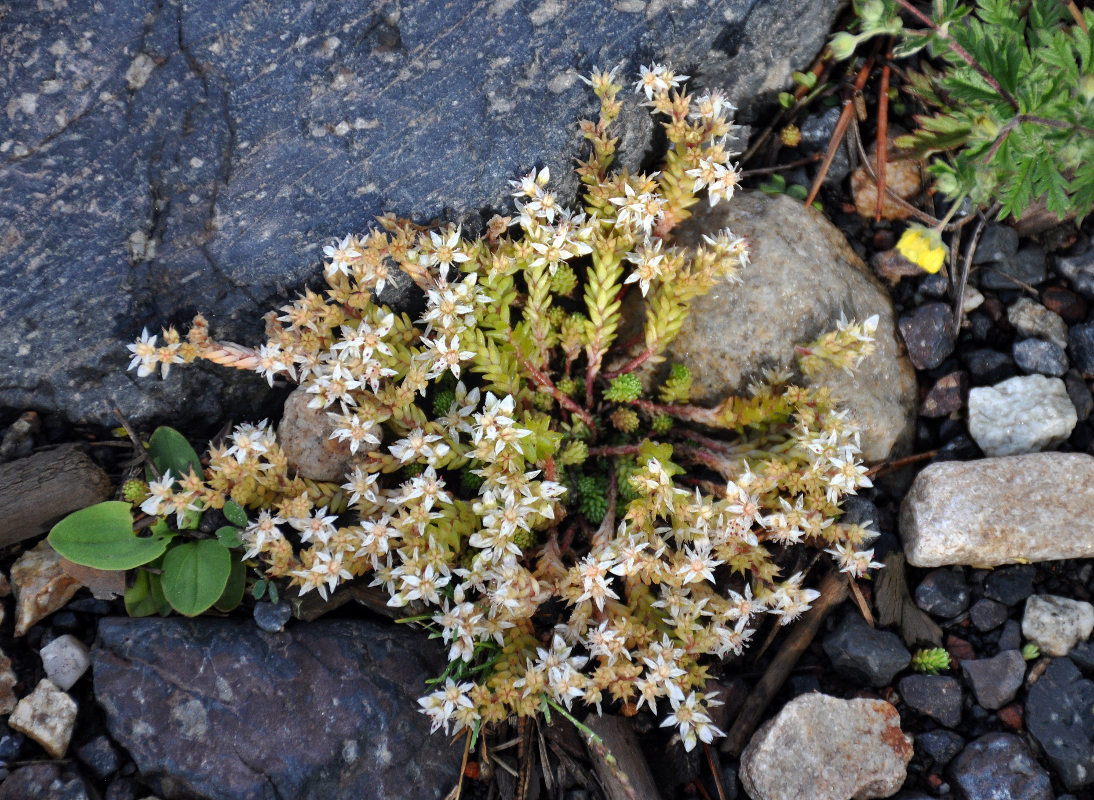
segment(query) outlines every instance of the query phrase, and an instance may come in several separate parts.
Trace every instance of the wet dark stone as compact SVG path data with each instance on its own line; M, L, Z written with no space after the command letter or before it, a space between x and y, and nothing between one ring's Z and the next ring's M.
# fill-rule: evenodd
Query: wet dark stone
M840 108L834 107L819 113L809 115L800 126L802 137L800 148L804 153L824 153L831 140L836 124L840 117ZM843 140L837 150L825 177L824 184L837 185L851 172L851 164L848 141Z
M970 593L962 568L940 568L929 572L915 589L915 603L926 612L942 617L953 618L968 608L970 600Z
M985 313L979 311L975 311L967 316L968 328L968 332L973 339L979 342L984 342L988 338L990 333L995 330L995 324L991 317Z
M108 736L100 735L75 748L75 755L87 768L90 773L100 780L104 780L118 770L121 764L121 758L117 748Z
M1028 245L1019 250L1016 254L1004 260L985 264L979 269L980 287L986 289L1007 290L1020 288L1014 281L1019 281L1023 284L1035 286L1047 280L1046 257L1043 249L1036 245Z
M905 703L918 712L930 717L946 727L954 728L961 722L962 692L960 684L954 677L937 675L909 675L900 680L898 690Z
M950 289L948 277L939 272L932 274L928 274L923 277L920 282L920 291L925 295L932 298L940 300L944 300L948 298Z
M1057 377L1064 375L1068 369L1068 361L1065 353L1060 347L1053 343L1042 339L1025 339L1015 343L1012 350L1015 363L1025 373L1030 374L1034 373Z
M78 597L65 606L65 610L75 612L92 614L98 616L105 616L110 615L116 612L116 607L111 601L98 599L93 597Z
M1075 370L1070 370L1064 377L1066 391L1076 410L1078 420L1082 422L1088 418L1094 410L1094 397L1091 393L1089 386Z
M1076 369L1083 377L1088 378L1094 377L1094 322L1072 326L1069 330L1068 337L1068 352Z
M999 651L1010 650L1020 650L1022 643L1021 624L1016 620L1012 620L1008 619L1004 624L998 640L997 645Z
M90 800L91 796L83 779L74 769L55 763L38 763L19 767L13 771L0 785L0 800Z
M1048 287L1042 292L1041 300L1045 307L1060 315L1068 325L1076 324L1085 320L1087 312L1087 303L1080 295L1061 287Z
M1076 643L1068 653L1068 657L1086 674L1094 673L1094 642L1090 641Z
M920 412L922 416L933 418L945 417L959 410L964 406L967 389L967 374L963 371L956 371L940 377L928 392L921 405Z
M1094 682L1083 678L1078 668L1068 658L1054 659L1029 692L1026 704L1026 723L1029 730L1044 750L1057 774L1070 791L1094 783L1094 726Z
M1027 598L1032 593L1036 569L1033 565L1015 565L995 569L988 574L984 581L984 592L987 597L1009 606L1014 606Z
M973 264L982 264L1003 261L1013 256L1018 252L1019 240L1017 232L1012 228L1006 225L997 223L985 226L973 257Z
M1073 289L1089 300L1094 300L1094 247L1088 245L1084 252L1069 255L1065 257L1058 257L1056 261L1057 271L1069 280Z
M967 434L961 434L943 445L936 456L932 459L931 463L950 460L967 460L979 457L981 452L973 440Z
M824 639L823 648L838 672L854 680L862 680L875 688L888 685L896 674L908 666L911 659L910 653L896 634L871 628L862 618L858 610L847 613L838 628Z
M1009 611L1008 607L998 602L983 597L970 607L970 617L975 627L982 632L991 631L1003 624L1009 616Z
M113 402L134 425L154 418L201 422L253 407L267 394L265 381L253 374L220 369L174 369L168 380L133 380L125 347L146 325L153 330L205 310L217 338L255 345L263 330L261 315L317 277L321 246L350 232L362 233L384 211L425 223L443 215L473 231L491 212L512 210L508 180L547 165L562 203L572 204L579 186L571 164L588 151L575 127L597 104L577 75L620 65L620 80L630 84L642 63L666 62L681 70L701 64L704 87L722 89L739 104L764 104L821 50L841 2L834 0L727 1L713 15L703 3L637 7L586 0L564 3L501 3L476 16L459 4L411 0L394 5L359 0L319 0L311 5L74 0L66 3L8 3L3 25L4 97L18 100L4 117L4 164L0 176L0 341L14 345L0 352L0 406L65 412L74 419L113 426ZM617 125L619 166L638 171L659 127L628 89Z
M955 732L943 729L938 729L915 736L915 748L931 759L936 768L944 767L961 751L965 744L965 740Z
M142 796L139 792L139 787L137 783L133 778L125 777L121 777L113 779L107 789L103 800L136 800Z
M1018 650L1006 650L990 658L962 660L961 667L966 680L969 684L979 704L985 709L996 710L1013 700L1022 684L1025 674L1025 662Z
M256 625L264 631L271 633L276 633L281 631L292 616L292 606L287 602L280 602L276 604L269 602L263 601L255 604L253 615Z
M9 728L6 722L0 722L0 764L6 764L18 759L22 753L27 741L24 735Z
M952 316L948 303L928 303L917 308L909 314L902 315L898 322L898 327L906 346L908 357L917 369L930 369L938 366L953 351L954 343L952 331Z
M418 712L417 699L427 692L425 680L437 674L444 661L443 650L410 631L363 621L321 620L274 635L259 630L251 623L221 620L135 619L102 619L93 658L95 695L112 736L126 749L155 793L168 800L193 794L211 800L357 798L441 798L449 790L452 776L458 774L462 750L442 734L431 736L429 719Z
M975 385L993 385L1017 374L1017 367L1012 359L1008 354L992 349L977 349L961 354L961 360L969 374L970 382Z
M1010 733L989 733L968 744L950 765L951 780L960 789L962 800L1001 800L1005 798L1016 800L1054 800L1049 774L1038 764L1021 738Z

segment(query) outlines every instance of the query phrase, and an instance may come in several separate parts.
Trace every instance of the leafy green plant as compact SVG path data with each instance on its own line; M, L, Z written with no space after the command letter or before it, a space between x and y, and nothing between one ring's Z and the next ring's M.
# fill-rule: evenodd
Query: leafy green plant
M1094 11L1056 0L976 0L975 4L953 0L935 0L928 15L907 0L855 0L861 32L836 34L831 47L837 57L850 57L859 43L880 34L897 38L894 57L906 57L925 49L942 63L941 70L924 63L922 72L910 72L906 90L931 112L917 117L918 129L896 140L897 146L921 157L933 157L928 170L934 176L936 188L957 206L965 198L985 209L998 201L998 218L1020 217L1035 199L1043 199L1048 210L1061 218L1072 215L1082 219L1094 208Z
M406 608L448 647L449 666L421 704L436 729L472 729L516 715L615 703L670 707L663 724L677 726L687 749L720 734L706 711L716 700L705 688L711 663L744 650L762 613L788 624L818 596L793 569L803 547L827 550L850 576L873 568L869 529L839 522L841 497L871 484L857 458L857 432L823 387L802 387L780 372L711 408L690 404L691 374L677 365L660 381L656 367L686 321L691 300L734 277L749 262L746 241L727 230L707 234L696 248L677 247L670 236L704 194L711 205L732 199L739 177L727 148L729 102L717 91L695 96L679 88L686 78L658 65L643 69L636 88L662 120L669 146L663 169L651 175L609 171L617 144L609 129L621 109L615 73L594 72L589 82L600 101L599 120L580 123L593 152L577 169L585 193L582 210L562 210L544 168L512 182L518 214L489 221L485 237L469 242L456 225L432 231L386 215L364 236L346 236L324 248L327 291L311 291L267 318L267 342L255 348L215 341L204 318L197 316L185 339L174 329L143 335L130 348L139 376L200 358L299 384L311 407L325 412L353 461L341 486L296 476L268 425L239 425L225 443L210 447L203 470L172 436L153 437L172 453L149 451L162 474L138 503L174 538L134 583L127 600L132 613L153 613L166 603L188 614L242 596L229 550L241 540L241 560L259 572L251 594L276 600L282 590L326 596L359 576L387 589L392 607ZM829 365L852 369L870 349L877 318L846 324L797 349L799 373L810 376ZM395 269L406 273L423 293L425 309L416 321L375 300ZM633 299L644 324L635 342L620 341L624 299ZM220 508L229 523L212 535L198 535L197 514ZM690 470L708 481L680 485Z

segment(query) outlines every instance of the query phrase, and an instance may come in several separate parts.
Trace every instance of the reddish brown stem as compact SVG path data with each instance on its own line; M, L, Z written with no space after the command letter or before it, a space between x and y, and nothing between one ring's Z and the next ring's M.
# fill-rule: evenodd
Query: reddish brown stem
M637 356L620 368L616 370L601 373L603 378L610 381L623 374L629 373L636 369L654 355L653 350L647 348Z
M591 457L609 457L636 454L639 449L639 445L617 445L615 446L605 446L588 449L588 455Z
M556 387L547 375L533 365L517 350L518 360L537 384L548 391L562 406L578 417L592 430L596 430L595 420L590 413L581 407Z
M890 68L887 62L882 67L879 92L878 115L878 126L875 157L877 181L876 188L875 222L881 221L885 193L888 147L888 97L890 78ZM891 52L886 54L886 59L891 58Z

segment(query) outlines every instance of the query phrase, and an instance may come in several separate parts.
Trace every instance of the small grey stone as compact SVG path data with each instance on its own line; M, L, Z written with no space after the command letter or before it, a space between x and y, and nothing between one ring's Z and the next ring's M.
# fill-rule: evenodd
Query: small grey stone
M1094 246L1088 246L1084 252L1056 258L1056 270L1069 280L1073 288L1088 299L1094 299Z
M984 591L986 596L1008 606L1014 606L1023 601L1032 594L1036 575L1036 568L1030 564L1021 564L1005 567L991 571L984 579Z
M1010 650L1019 650L1022 646L1021 626L1017 620L1008 619L1004 624L998 640L997 645L999 651Z
M71 634L65 634L58 637L41 649L40 653L46 675L63 692L71 688L90 666L89 648L81 641Z
M1027 600L1022 622L1022 631L1024 636L1038 646L1043 654L1055 657L1065 656L1077 642L1087 640L1094 629L1094 606L1087 602L1051 595L1034 595Z
M1094 400L1089 387L1076 370L1071 369L1064 377L1067 392L1076 410L1077 417L1080 422L1089 418L1094 409Z
M972 383L977 385L994 384L1013 376L1017 373L1017 368L1010 354L987 348L981 348L962 353L960 357L969 374Z
M840 117L841 108L833 107L821 113L810 114L803 122L800 127L802 137L800 147L803 152L824 153L831 140L834 129ZM843 140L837 150L825 178L825 183L831 185L839 184L851 171L851 163L847 141Z
M1094 323L1085 323L1071 326L1068 335L1068 352L1077 371L1085 378L1094 378Z
M1025 674L1025 662L1019 651L1010 650L1002 652L991 658L965 660L961 662L963 674L969 683L978 702L985 709L996 710L1013 700L1022 684Z
M1030 374L1034 373L1056 377L1064 376L1068 369L1068 362L1064 349L1051 342L1040 339L1025 339L1014 343L1013 350L1013 356L1016 364L1025 373Z
M1068 653L1068 657L1086 674L1094 673L1094 642L1087 641L1077 643Z
M1022 248L1014 255L1004 260L982 265L979 271L980 287L986 289L1001 290L1021 288L1022 284L1035 286L1047 280L1046 258L1044 250L1036 245L1029 245Z
M1067 439L1077 422L1077 416L1062 380L1038 375L1013 377L991 387L979 387L970 390L968 402L968 422L970 433L987 456L1000 456L1035 452L1055 447Z
M1044 750L1058 775L1070 791L1094 783L1094 714L1090 713L1094 705L1094 682L1083 678L1075 665L1067 659L1058 659L1051 662L1044 673L1030 690L1027 700L1025 718L1028 729Z
M66 765L54 763L40 763L23 766L13 771L0 785L0 800L88 800L92 797L82 777L72 768Z
M899 318L898 326L910 360L916 368L922 370L936 367L953 352L954 344L952 325L952 316L949 305L944 303L928 303Z
M920 408L920 414L925 417L932 418L946 417L961 409L964 405L967 388L967 374L963 371L959 370L945 375L938 379L925 397Z
M1007 310L1007 319L1022 337L1045 339L1055 344L1062 349L1066 348L1068 329L1063 317L1028 297L1023 296L1014 302Z
M950 764L951 779L958 787L964 800L1054 800L1049 775L1035 760L1024 741L1016 735L1005 733L989 733L973 741Z
M1009 610L1007 606L986 598L981 598L970 609L970 617L975 627L982 632L991 631L1003 624L1009 616Z
M887 686L896 674L907 667L911 659L911 654L896 634L875 629L866 623L857 611L851 611L844 618L841 624L823 640L823 648L838 672L854 680L861 680L875 687Z
M117 747L107 735L99 735L75 748L75 755L97 779L104 780L118 770L121 764L121 758Z
M261 601L255 604L253 614L256 625L265 632L276 633L282 631L292 615L292 606L287 602L274 603L266 601Z
M937 675L909 675L900 680L898 690L905 703L920 713L930 717L945 726L952 728L957 726L961 721L962 701L962 690L959 682L954 677Z
M944 729L937 729L916 736L915 743L917 750L922 752L930 758L936 767L942 767L949 763L961 750L965 744L965 740L957 733Z
M994 223L985 227L977 246L973 259L973 264L1003 261L1013 256L1018 252L1019 240L1017 232L1006 224Z
M969 607L970 593L962 569L938 569L928 573L915 589L915 604L928 613L947 618L955 617Z

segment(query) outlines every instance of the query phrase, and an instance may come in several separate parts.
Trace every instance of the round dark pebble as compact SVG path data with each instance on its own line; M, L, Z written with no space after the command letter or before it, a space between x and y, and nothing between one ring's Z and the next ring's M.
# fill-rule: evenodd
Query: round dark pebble
M934 418L945 417L961 409L964 405L967 388L967 374L963 371L956 371L939 378L928 392L921 405L920 414L925 417Z
M1059 287L1048 287L1042 292L1041 299L1043 305L1050 310L1058 314L1069 325L1078 324L1085 320L1087 312L1087 303L1081 296L1065 288Z
M286 602L281 602L276 604L264 601L256 603L253 614L256 623L261 630L272 633L280 632L291 617L292 611L290 604Z
M931 759L936 768L944 767L961 751L965 744L964 739L958 734L952 731L943 729L938 729L915 736L915 745L917 750Z
M995 223L985 227L977 244L972 263L979 264L1002 261L1018 253L1019 239L1017 232L1012 228L1003 224Z
M1069 330L1068 337L1068 350L1075 368L1085 377L1094 377L1094 322L1072 326Z
M857 610L852 610L844 618L840 626L823 640L823 648L837 671L855 681L862 681L873 687L885 687L894 676L910 664L911 654L896 634L876 629L867 624Z
M999 651L1010 650L1020 650L1022 643L1021 625L1018 621L1008 619L1004 624L998 640L997 645Z
M979 311L975 311L967 316L968 330L968 334L975 340L984 343L995 329L995 324L989 315Z
M1015 565L994 570L988 574L984 581L984 592L987 597L1009 606L1018 604L1032 594L1036 568L1032 565Z
M1075 790L1094 782L1094 716L1090 713L1094 704L1094 682L1083 678L1078 668L1068 658L1054 659L1030 690L1026 704L1026 723L1029 730L1044 750L1058 775L1069 790Z
M962 699L961 684L954 678L949 676L911 675L900 679L898 690L905 703L916 711L933 719L946 727L955 728L961 721Z
M1024 741L1012 733L989 733L972 742L955 758L950 767L951 781L959 787L963 800L997 800L1004 798L1027 800L1054 800L1049 774L1036 762Z
M970 382L975 385L993 385L1017 374L1017 368L1011 356L1007 354L993 349L982 348L966 352L961 355L961 360L969 374Z
M1019 369L1028 374L1040 374L1057 377L1064 375L1068 369L1068 361L1065 353L1058 345L1045 340L1032 338L1015 342L1013 349L1013 358Z
M949 279L940 272L925 275L920 282L920 291L927 296L936 299L947 299L949 292Z
M915 589L915 602L923 610L934 615L947 618L955 617L969 607L970 591L962 569L941 568L929 572Z
M1003 624L1009 618L1009 611L1008 607L998 602L983 597L970 607L970 617L975 627L982 632L991 631Z
M1035 286L1047 280L1046 258L1044 250L1036 245L1028 245L1006 259L985 264L979 271L981 288L1001 290L1018 289L1024 284Z
M1094 398L1088 385L1075 370L1069 370L1064 378L1066 391L1075 409L1080 422L1086 420L1094 410Z
M97 779L104 780L117 771L121 764L121 759L117 748L107 735L100 735L75 748L75 753L78 758Z
M1006 650L990 658L963 660L961 666L965 679L970 686L980 706L990 710L996 710L1013 700L1021 685L1025 675L1025 662L1018 650Z
M926 303L898 320L898 327L906 346L908 357L917 369L931 369L938 366L953 350L952 314L947 303Z

